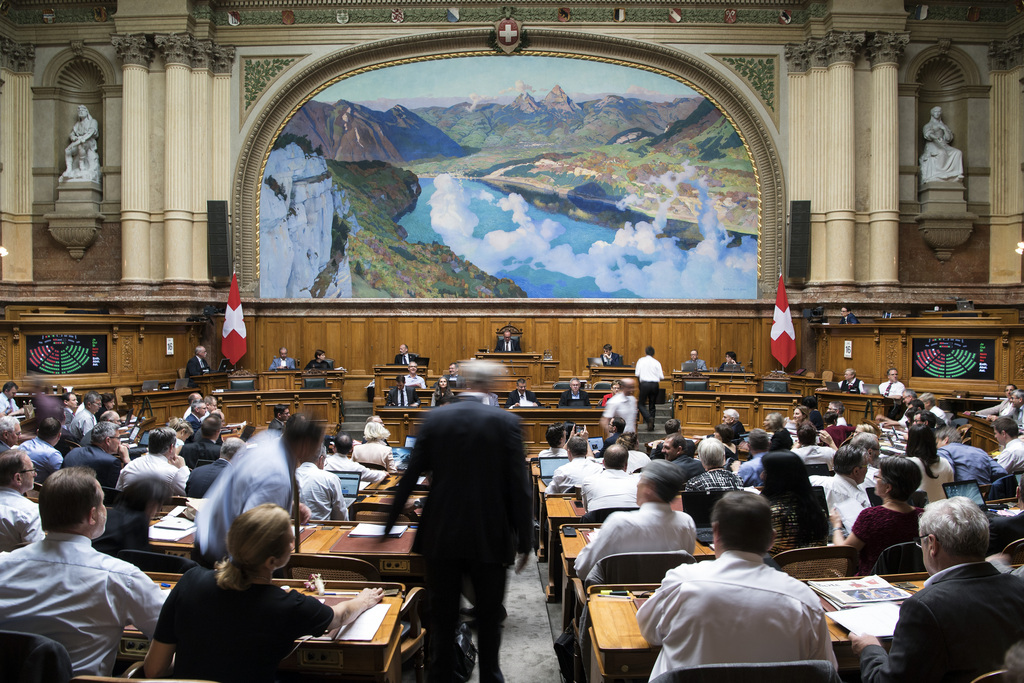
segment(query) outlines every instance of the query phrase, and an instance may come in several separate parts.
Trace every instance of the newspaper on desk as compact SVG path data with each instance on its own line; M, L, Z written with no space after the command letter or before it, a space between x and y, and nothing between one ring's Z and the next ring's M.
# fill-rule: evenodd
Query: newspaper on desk
M854 579L845 579L830 581L807 581L807 585L823 597L832 605L840 609L852 606L891 601L900 601L910 598L912 594L891 584L877 575L873 575Z
M173 516L173 511L149 528L149 537L151 541L175 542L180 540L193 533L197 527L194 522L186 518Z

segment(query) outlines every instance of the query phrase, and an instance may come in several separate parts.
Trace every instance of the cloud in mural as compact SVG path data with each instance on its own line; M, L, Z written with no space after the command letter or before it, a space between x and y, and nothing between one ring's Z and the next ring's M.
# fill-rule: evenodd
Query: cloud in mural
M536 89L521 79L515 81L514 86L500 90L498 95L512 93L520 93L535 92Z
M680 172L669 172L647 182L666 188L673 199L681 183L695 187L700 194L701 210L699 225L704 238L694 249L666 248L666 240L676 246L677 238L660 236L664 227L666 209L671 200L665 201L653 222L626 223L616 231L612 242L597 240L584 252L577 254L569 244L552 244L566 229L558 222L547 217L537 222L531 215L531 205L520 195L513 192L494 201L488 192L471 193L453 176L441 175L434 179L435 192L429 200L432 226L453 251L492 275L526 266L558 273L574 278L593 278L599 288L608 293L629 289L638 296L656 298L686 298L721 297L724 292L737 292L737 282L747 282L751 273L756 273L756 241L744 238L739 247L727 247L732 239L722 227L702 179L695 179L693 169L684 167ZM473 235L479 221L470 204L473 198L491 202L510 216L515 228L509 231L490 231L480 238Z

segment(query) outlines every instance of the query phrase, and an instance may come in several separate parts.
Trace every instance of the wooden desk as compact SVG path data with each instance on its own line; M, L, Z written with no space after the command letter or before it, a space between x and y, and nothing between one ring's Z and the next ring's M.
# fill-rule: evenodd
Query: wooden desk
M509 374L531 378L531 384L552 384L560 379L559 374L559 361L552 359L545 359L541 353L529 352L510 353L486 351L475 354L475 358L490 360L511 366Z
M975 415L966 416L971 429L968 434L971 445L990 453L1001 448L995 438L993 424L983 417L979 417Z
M383 364L373 366L374 387L374 397L373 404L374 410L384 407L389 389L393 386L397 376L407 376L409 367L405 365ZM430 394L433 390L433 384L437 378L428 378L429 368L422 366L418 366L418 374L423 378L427 388L416 388L422 403L425 397L428 407L430 400Z
M298 389L290 388L277 390L215 391L214 395L218 401L218 406L224 413L227 422L232 423L248 422L259 429L265 427L273 418L273 405L287 404L293 413L303 412L332 431L342 420L342 389ZM173 417L181 417L185 410L188 394L197 390L193 389L173 390L137 393L125 398L131 399L131 406L137 415L150 414L158 424L164 424ZM277 374L290 375L294 373L283 372Z
M411 526L400 539L351 538L348 534L356 524L355 522L340 522L319 526L309 538L302 542L301 549L302 553L319 554L330 554L335 553L364 560L374 565L384 581L398 581L407 585L424 585L425 577L425 558L411 551L416 532L415 525Z
M822 414L826 412L830 401L841 401L845 407L844 416L848 423L854 426L866 420L873 421L876 415L887 413L893 404L894 399L882 397L881 395L859 394L852 394L830 391L822 389L818 389L814 391L818 400L819 410Z
M571 524L579 521L585 512L582 502L573 497L557 496L547 496L544 502L546 514L545 519L541 521L541 533L547 535L546 557L548 562L549 578L545 593L548 602L556 602L560 600L562 581L562 566L561 555L562 549L560 527L564 524Z
M589 381L591 386L600 381L610 382L627 377L635 377L635 368L630 364L625 366L589 366Z
M710 391L681 391L674 394L674 417L680 421L683 433L707 433L721 422L722 412L728 408L736 409L740 415L740 420L748 430L762 425L765 418L769 413L777 412L788 416L803 398L798 394L760 393L742 393L720 394Z
M377 683L393 683L402 679L400 654L401 624L399 617L403 600L402 595L384 597L381 602L390 606L387 614L371 641L348 641L306 640L277 666L279 671L292 671L310 675L341 675L345 681L373 681ZM124 662L142 661L149 649L149 641L142 633L133 628L126 628L119 645L117 660ZM328 581L325 586L328 591L355 590L361 587L360 583ZM310 594L301 580L274 580L275 585L288 586L303 593ZM174 585L179 576L171 574L149 574L154 581ZM399 583L394 588L404 589Z

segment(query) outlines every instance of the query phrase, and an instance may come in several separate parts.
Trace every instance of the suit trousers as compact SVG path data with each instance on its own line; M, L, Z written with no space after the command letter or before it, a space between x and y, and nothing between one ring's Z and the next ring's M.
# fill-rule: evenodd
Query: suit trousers
M482 683L503 683L504 679L500 669L499 656L501 637L502 606L507 578L507 567L501 563L479 562L475 560L454 558L428 558L426 568L426 582L430 612L430 658L427 669L429 683L454 683L454 635L459 622L459 609L464 577L468 579L473 588L477 628L479 679Z
M649 424L653 424L655 419L656 407L656 401L659 393L660 385L658 382L639 382L639 394L638 398L639 410L642 416Z

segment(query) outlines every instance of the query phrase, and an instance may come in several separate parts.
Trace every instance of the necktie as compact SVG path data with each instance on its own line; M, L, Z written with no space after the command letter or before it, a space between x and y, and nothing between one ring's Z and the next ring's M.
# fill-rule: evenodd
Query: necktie
M885 396L888 396L890 390L893 384L894 383L890 381L890 383L888 384L884 393Z
M400 398L400 406L406 406L407 396L406 390L403 388L399 390Z
M511 350L511 345L509 340L506 340L505 347L506 347L505 350L506 352L510 352Z

